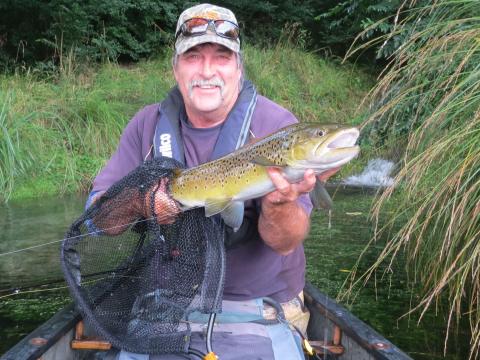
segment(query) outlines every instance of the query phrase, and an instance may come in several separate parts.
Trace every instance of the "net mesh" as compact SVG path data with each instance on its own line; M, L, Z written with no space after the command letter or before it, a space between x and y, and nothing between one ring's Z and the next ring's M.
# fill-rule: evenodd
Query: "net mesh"
M162 224L162 218L155 210L154 200L159 192L165 192L165 179L169 179L179 164L174 160L163 158L147 162L114 185L77 220L73 223L62 244L61 253L62 268L71 293L83 317L99 334L118 348L137 353L162 354L188 351L190 336L190 326L184 320L189 313L196 310L206 313L220 312L225 270L224 231L222 223L215 217L205 218L203 207L180 213L172 224Z

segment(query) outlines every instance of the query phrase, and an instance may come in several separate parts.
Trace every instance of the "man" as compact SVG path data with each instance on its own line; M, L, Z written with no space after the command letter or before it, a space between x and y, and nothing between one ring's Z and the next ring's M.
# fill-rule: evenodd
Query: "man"
M185 10L180 16L177 25L173 71L177 84L162 103L149 105L136 114L124 130L118 148L108 163L95 179L89 202L144 161L155 156L169 156L185 162L188 168L225 155L251 139L262 137L297 121L291 113L264 97L258 95L253 85L244 79L238 24L234 15L230 10L207 4L202 4ZM316 179L313 171L306 171L303 181L293 184L287 182L280 170L272 168L267 170L277 190L245 205L245 219L238 232L228 231L227 266L224 299L241 301L263 297L271 297L284 305L287 317L304 319L302 326L304 330L309 316L302 311L301 296L304 285L305 260L302 243L309 229L309 216L312 206L306 194L313 189ZM174 220L165 216L179 211L159 193L155 207L164 211L158 217L167 222ZM320 179L324 181L335 171L331 171ZM148 217L150 207L146 206L145 213Z

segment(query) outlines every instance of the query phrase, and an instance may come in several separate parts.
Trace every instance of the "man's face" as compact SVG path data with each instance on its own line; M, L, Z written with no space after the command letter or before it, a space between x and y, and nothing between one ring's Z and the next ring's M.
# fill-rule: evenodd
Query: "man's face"
M216 113L226 116L233 106L238 97L241 74L241 70L238 65L236 54L227 48L217 44L209 43L196 46L179 56L178 61L174 69L174 74L185 103L187 113L201 115L207 115L211 113Z

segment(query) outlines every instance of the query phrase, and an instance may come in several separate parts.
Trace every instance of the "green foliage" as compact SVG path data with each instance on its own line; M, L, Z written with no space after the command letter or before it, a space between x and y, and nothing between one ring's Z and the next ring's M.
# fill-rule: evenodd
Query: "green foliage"
M25 175L27 167L32 164L32 155L29 148L22 146L21 140L21 133L29 127L29 121L36 115L32 113L20 116L15 119L12 118L12 104L15 101L14 92L6 92L4 96L0 96L1 105L0 114L0 184L3 184L4 197L8 199L9 195L13 190L15 182L15 178Z
M111 0L107 2L71 0L51 0L47 2L36 0L24 0L18 1L8 0L0 3L0 63L5 68L21 65L28 67L34 64L42 72L51 72L63 67L64 58L68 56L85 61L110 61L131 62L150 56L172 46L174 33L177 19L182 10L196 3L194 2L141 0ZM285 1L263 1L255 2L226 0L217 3L231 9L235 12L242 28L242 37L251 43L266 44L278 39L286 23L305 23L313 18L314 11L311 2L304 3Z
M64 71L68 59L77 59L77 63L107 61L131 62L154 55L172 46L177 17L182 10L196 3L192 1L112 0L107 2L71 0L51 0L47 1L33 0L7 0L0 3L0 66L6 69L22 67L27 69L33 66L42 73ZM403 1L399 0L347 0L340 2L328 0L291 1L281 0L259 1L242 1L224 0L215 2L234 11L241 27L242 39L245 43L270 46L275 43L285 31L286 26L296 24L307 35L296 38L295 45L306 45L315 49L327 47L343 54L360 31L365 30L362 39L366 41L376 35L388 33L394 26L396 14ZM402 42L402 37L394 36L384 44L377 47L378 57L387 57Z
M248 43L259 45L268 45L275 44L281 36L285 34L285 27L294 24L299 24L302 29L308 30L308 25L312 20L315 13L315 1L287 1L283 0L255 1L242 0L238 1L229 0L225 0L218 3L232 10L236 15L242 30L242 35L246 38Z
M312 53L303 50L295 46L292 42L297 42L301 35L296 35L295 29L288 28L287 36L293 33L293 37L284 37L273 47L260 49L253 47L247 46L245 50L246 71L247 75L256 85L261 93L274 100L293 112L302 121L338 122L358 125L360 119L357 112L364 90L373 86L372 78L355 67L347 64L342 66L334 62L325 60Z
M401 46L408 37L409 31L425 22L425 18L417 18L415 23L410 23L402 20L410 16L411 7L427 5L430 1L422 0L382 0L348 0L339 2L334 2L315 18L319 23L319 34L322 38L315 41L319 43L345 53L354 42L357 49L360 45L364 44L362 55L374 55L376 59L387 60ZM396 31L400 22L403 22L402 31ZM425 13L427 19L429 14Z
M134 66L123 66L116 64L104 64L95 71L65 73L50 80L38 78L31 74L0 75L0 109L4 109L0 116L0 129L7 133L12 145L4 151L4 141L0 142L0 175L8 178L6 182L0 181L0 193L5 201L11 195L16 198L88 190L91 180L113 152L126 122L144 105L161 101L174 84L171 68L171 51L154 60L141 61ZM285 39L271 49L262 49L252 46L245 46L245 64L247 75L258 85L259 91L288 108L302 120L313 120L346 123L361 119L356 115L357 105L371 86L372 78L350 65L341 65L321 59L317 56L295 47Z
M478 260L480 253L480 84L480 8L477 0L439 0L433 4L412 9L410 16L401 21L396 32L403 33L407 39L395 55L395 59L371 94L374 102L380 99L367 123L373 126L373 141L406 141L406 148L399 172L395 179L396 187L403 189L403 196L396 203L397 209L392 215L392 222L403 218L402 226L389 241L379 258L363 277L368 278L384 263L391 264L399 253L406 251L410 275L418 284L422 284L422 295L414 306L422 315L444 299L449 300L448 329L462 317L467 317L470 323L471 339L471 358L478 358L480 347L480 270ZM385 192L378 200L373 213L378 219L394 188Z
M112 0L107 2L71 0L52 0L47 2L36 0L24 0L20 1L5 1L0 4L0 62L10 66L12 62L30 64L36 61L43 62L43 70L59 65L65 55L72 51L74 57L96 61L118 60L125 61L137 60L159 51L171 42L174 28L179 13L188 4L180 1L128 0Z

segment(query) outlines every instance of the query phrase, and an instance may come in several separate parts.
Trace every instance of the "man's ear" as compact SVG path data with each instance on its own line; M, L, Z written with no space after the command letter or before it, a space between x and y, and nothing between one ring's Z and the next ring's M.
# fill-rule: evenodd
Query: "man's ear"
M178 83L177 74L176 68L175 65L172 64L172 68L174 77L176 82Z

